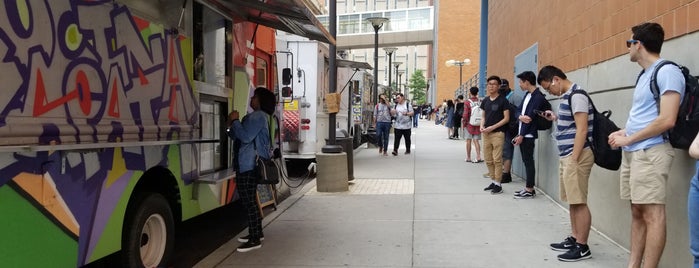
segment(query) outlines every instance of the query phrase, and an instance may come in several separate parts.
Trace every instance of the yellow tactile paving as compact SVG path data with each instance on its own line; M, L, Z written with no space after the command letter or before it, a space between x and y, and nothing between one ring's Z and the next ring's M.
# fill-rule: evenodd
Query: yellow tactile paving
M346 192L322 193L317 191L316 187L312 188L306 195L336 195L340 194L351 195L384 195L407 194L414 194L414 180L408 179L356 179L349 183L349 190Z

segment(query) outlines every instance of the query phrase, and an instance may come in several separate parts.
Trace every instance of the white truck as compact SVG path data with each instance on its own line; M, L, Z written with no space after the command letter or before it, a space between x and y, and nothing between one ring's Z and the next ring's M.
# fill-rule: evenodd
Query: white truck
M281 87L280 93L283 109L280 130L282 135L283 149L282 154L286 160L301 159L315 159L315 155L326 143L325 139L329 138L329 116L325 102L325 98L329 91L329 63L328 58L329 50L326 44L289 34L279 33L276 39L277 50L276 54L278 75ZM337 59L337 91L341 96L340 110L336 115L336 125L332 128L345 130L349 133L354 131L355 119L361 121L363 108L353 110L359 114L354 114L349 103L363 99L363 90L359 88L364 84L365 69L372 69L367 63L363 63ZM337 137L341 138L344 134L338 133ZM358 141L360 135L356 135Z

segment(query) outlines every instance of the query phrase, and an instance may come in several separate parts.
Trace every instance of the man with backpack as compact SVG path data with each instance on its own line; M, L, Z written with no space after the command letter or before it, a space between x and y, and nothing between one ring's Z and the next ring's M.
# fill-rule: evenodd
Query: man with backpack
M569 203L569 211L571 223L572 234L559 243L550 244L551 249L557 251L566 251L557 257L561 261L571 262L591 258L591 252L587 243L591 225L591 214L587 204L588 184L590 172L595 160L588 141L592 137L593 109L588 97L584 94L571 94L575 91L582 91L578 85L568 80L566 75L558 67L548 65L542 68L539 72L537 82L550 94L561 97L557 116L550 110L544 111L543 116L548 120L557 122L555 136L560 158L559 165L560 200Z
M631 39L626 42L629 52L630 60L639 64L644 69L637 81L634 91L632 106L624 129L612 133L609 137L609 144L614 147L622 147L623 153L620 176L620 197L631 202L631 252L628 267L644 267L657 267L665 246L666 236L666 212L665 208L667 180L674 156L674 150L664 134L674 126L685 87L685 81L682 71L674 64L663 65L656 72L655 70L664 60L659 57L664 39L664 30L658 23L643 23L631 28L632 34ZM651 89L652 79L657 83L659 100L657 104ZM657 72L657 77L652 76Z
M397 103L391 111L391 115L395 116L394 133L394 143L392 155L397 156L400 143L401 137L405 137L405 154L407 155L411 153L411 136L412 118L414 111L411 104L407 101L402 93L396 93Z
M481 136L480 127L482 116L482 111L480 107L480 100L478 96L479 88L474 86L469 89L470 97L464 104L464 112L462 118L462 125L466 126L466 130L464 133L466 140L466 157L464 161L468 162L477 163L482 162L480 150L480 144ZM476 160L472 162L471 153L471 147L472 143L475 148L476 156Z
M517 75L521 89L526 92L524 98L519 106L519 117L518 132L513 140L515 146L520 146L520 151L526 172L526 184L525 188L519 191L515 192L514 197L520 199L533 198L536 194L534 189L535 183L535 170L534 155L535 141L538 137L538 127L534 120L546 120L537 114L552 108L543 94L536 85L536 75L531 71L526 71Z
M522 101L509 86L509 81L506 79L502 79L502 83L499 89L499 94L505 97L508 101L507 106L510 116L505 132L505 141L503 145L503 166L502 183L508 183L512 181L511 172L512 161L514 153L514 149L513 138L517 135L518 131L517 105Z

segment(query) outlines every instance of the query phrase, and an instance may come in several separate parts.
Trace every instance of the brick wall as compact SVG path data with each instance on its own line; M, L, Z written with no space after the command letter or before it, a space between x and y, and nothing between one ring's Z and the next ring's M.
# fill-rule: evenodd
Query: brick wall
M665 30L665 39L672 39L699 30L699 17L687 14L699 14L699 1L695 0L600 0L592 1L542 0L489 0L489 14L488 75L498 75L508 77L512 74L515 56L535 43L539 43L539 67L551 64L558 66L564 71L571 71L628 53L624 42L631 37L630 27L643 22L650 21L660 23Z
M437 44L436 57L436 103L440 105L443 99L454 99L454 92L459 86L459 66L446 67L445 62L450 59L461 61L468 57L471 61L471 65L463 66L463 82L465 82L474 75L478 73L479 58L480 10L480 0L441 0L439 3L439 16L436 20L438 29L436 38Z

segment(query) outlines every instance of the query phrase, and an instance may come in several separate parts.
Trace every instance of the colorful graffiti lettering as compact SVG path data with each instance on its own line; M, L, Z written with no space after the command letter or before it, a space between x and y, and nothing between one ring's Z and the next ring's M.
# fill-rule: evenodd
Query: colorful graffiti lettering
M7 0L0 2L0 69L3 93L0 97L0 145L38 145L160 140L192 137L198 118L198 104L187 70L185 58L191 58L188 40L161 26L133 16L128 8L110 1L89 1ZM123 193L132 179L150 167L157 165L168 166L177 178L186 178L197 172L197 164L188 162L196 148L185 146L155 146L149 147L109 148L92 152L65 153L39 150L33 151L0 152L0 213L16 217L0 219L0 226L14 226L15 221L31 223L29 228L24 227L12 232L4 231L0 249L18 242L28 246L13 251L35 255L32 242L47 243L58 251L47 258L48 266L63 267L67 264L77 266L114 251L104 239L120 239L108 234L121 226L114 223L113 211L125 207ZM18 260L18 256L9 257L0 252L1 260ZM67 253L78 252L77 259Z

